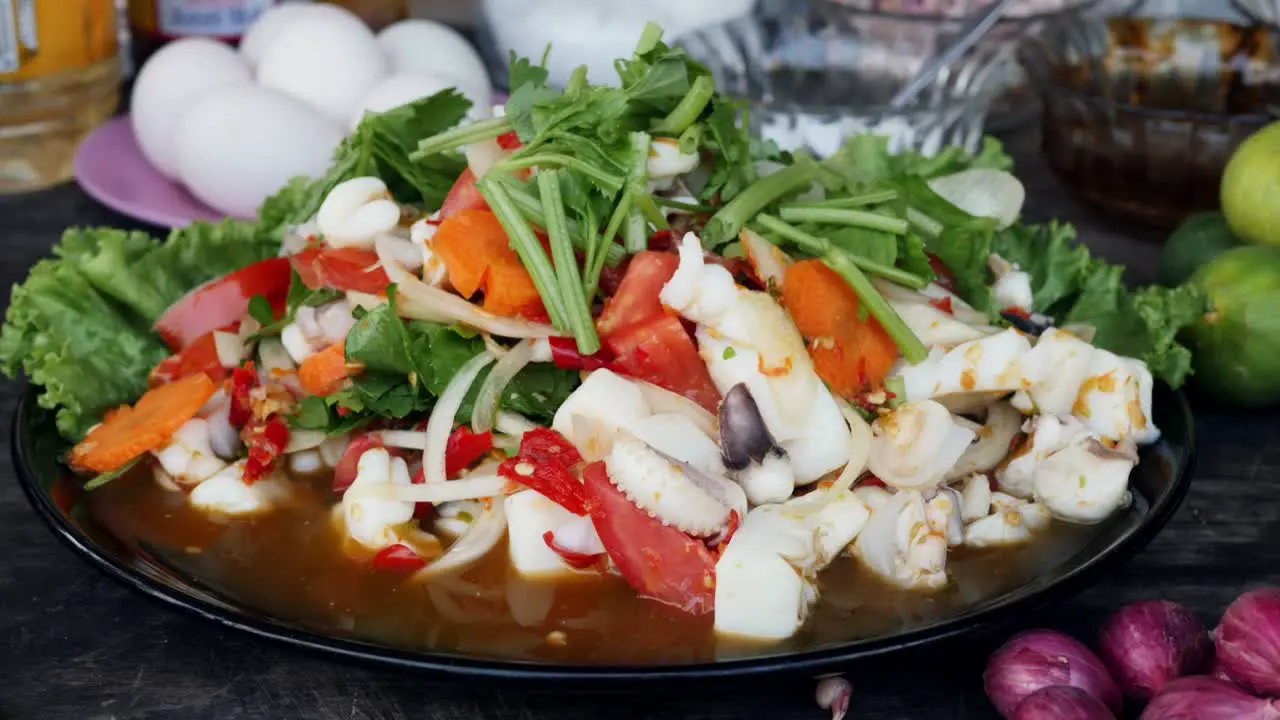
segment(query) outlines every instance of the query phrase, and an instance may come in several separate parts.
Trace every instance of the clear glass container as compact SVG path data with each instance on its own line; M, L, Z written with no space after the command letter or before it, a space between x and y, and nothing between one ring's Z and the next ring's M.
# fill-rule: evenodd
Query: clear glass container
M114 114L120 97L121 63L118 50L117 11L114 0L0 0L0 194L37 190L70 179L75 151L84 137Z

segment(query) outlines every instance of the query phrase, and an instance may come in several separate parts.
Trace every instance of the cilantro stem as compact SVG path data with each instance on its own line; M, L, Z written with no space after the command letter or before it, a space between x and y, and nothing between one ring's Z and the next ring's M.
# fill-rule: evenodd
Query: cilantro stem
M661 40L663 33L662 27L650 20L646 25L640 36L634 51L634 55L642 55L649 52L654 49Z
M843 208L810 208L784 207L780 210L781 219L790 222L812 222L857 227L900 235L908 232L909 226L907 221L867 211Z
M460 126L419 141L417 149L408 156L410 160L417 161L429 156L460 148L466 145L497 138L512 130L510 119L504 116Z
M653 221L656 226L663 228L667 226L666 220L648 192L648 161L651 150L651 136L644 132L636 131L631 134L632 164L627 176L626 193L630 201L631 213L622 229L626 252L635 253L647 248L648 243L646 219Z
M713 206L686 202L654 195L653 199L656 204L661 207L665 207L686 212L704 214L710 215L716 212L717 208Z
M915 227L923 234L931 238L935 238L939 236L944 228L942 224L925 213L908 206L905 213L906 219L910 225Z
M708 105L715 92L715 86L710 76L700 74L693 82L689 90L672 111L652 128L654 132L675 135L679 135L694 124Z
M633 210L629 215L623 229L624 246L626 251L631 254L637 253L647 249L648 241L647 224L642 214L637 210Z
M566 87L566 95L576 95L587 85L588 75L588 69L586 65L579 65L572 73Z
M679 151L684 154L695 154L702 145L703 139L706 131L704 125L700 124L694 124L683 131L678 138Z
M914 289L922 289L928 284L925 279L904 270L877 262L839 247L828 240L812 235L786 223L762 214L758 219L772 232L792 242L806 251L818 255L834 252L845 254L861 269L901 285ZM760 219L769 217L767 224Z
M509 174L491 171L490 175L504 186L517 210L529 222L545 230L547 221L539 200L523 186L521 182ZM586 254L592 251L591 238L583 233L575 221L569 219L567 223L576 248ZM609 249L607 260L611 265L621 261L625 255L623 249L615 246Z
M560 295L565 307L567 323L576 340L578 351L585 355L595 354L600 348L600 341L595 329L568 227L560 185L560 170L550 169L539 173L537 178L544 214L547 219L546 228L550 243Z
M629 195L624 193L621 200L615 209L601 237L597 238L596 245L598 249L592 257L587 269L585 284L586 296L590 302L597 293L600 274L607 259L608 251L617 250L626 254L614 241L624 220L630 215L631 201Z
M84 484L83 489L87 491L95 490L126 474L136 467L144 456L139 456L130 461L123 466L115 470L99 474Z
M790 203L783 205L780 209L817 209L840 208L852 208L878 204L895 200L898 196L897 190L888 189L806 203Z
M825 265L841 276L858 297L860 301L870 314L878 320L886 332L895 342L908 362L916 364L926 359L928 354L926 348L859 268L856 262L857 257L832 247L829 241L805 233L772 216L761 214L755 219L763 228L791 240L804 249L818 256Z
M504 170L519 170L537 166L544 167L560 167L573 170L587 176L599 185L611 192L618 192L623 186L624 180L602 170L579 158L556 152L543 152L529 155L520 155L501 162L498 167Z
M713 247L718 247L736 238L743 227L765 208L779 199L810 184L816 171L813 162L788 166L755 181L717 211L707 224L706 235Z
M505 187L489 175L476 184L478 189L506 232L510 243L531 277L554 327L566 331L566 311L561 297L556 291L556 276L551 262L530 225L519 212Z

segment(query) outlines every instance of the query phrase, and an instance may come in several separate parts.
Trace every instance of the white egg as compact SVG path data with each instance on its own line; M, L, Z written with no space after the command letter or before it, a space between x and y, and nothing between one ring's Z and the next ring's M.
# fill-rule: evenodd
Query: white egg
M250 84L253 80L249 68L233 49L222 43L203 38L185 38L170 43L159 51L144 65L139 73L131 95L132 122L137 142L148 161L165 176L174 179L178 173L173 142L177 117L190 105L214 89L226 86Z
M389 58L394 73L440 75L456 79L458 90L473 102L474 110L488 114L492 92L491 82L484 63L479 54L460 33L441 23L423 19L410 19L393 24L378 33L377 40Z
M316 108L341 125L345 125L361 97L389 72L389 63L370 30L362 24L355 26L345 19L327 13L316 15L307 13L291 20L288 27L280 31L263 55L257 69L257 81L264 86L277 89Z
M255 84L224 88L208 94L190 106L176 121L174 148L180 178L194 195L214 208L238 217L252 217L262 202L296 175L318 176L327 170L334 150L343 137L341 129L322 114L288 95Z
M326 16L333 18L338 22L345 22L358 28L364 26L360 18L344 8L329 4L313 4L308 0L287 0L264 11L244 33L239 46L240 52L250 66L256 69L267 51L290 26L305 17Z
M401 74L397 73L381 80L367 93L361 99L349 122L349 127L353 130L358 126L367 112L377 113L386 111L456 86L456 81L445 76L425 74ZM478 119L486 116L477 113L483 113L487 106L473 105L468 114Z

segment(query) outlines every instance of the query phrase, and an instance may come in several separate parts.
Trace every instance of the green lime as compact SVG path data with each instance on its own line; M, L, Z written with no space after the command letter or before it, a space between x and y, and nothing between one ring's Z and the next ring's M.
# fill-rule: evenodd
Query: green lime
M1235 150L1224 171L1221 184L1221 202L1222 210L1233 231L1244 241L1256 244L1280 245L1280 122L1273 122L1248 138Z

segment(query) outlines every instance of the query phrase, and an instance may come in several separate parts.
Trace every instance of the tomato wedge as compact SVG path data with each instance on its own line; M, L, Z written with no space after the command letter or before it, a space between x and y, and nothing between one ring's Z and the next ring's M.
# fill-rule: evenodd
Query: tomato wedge
M284 308L291 280L290 264L287 258L272 258L254 264L203 285L187 294L168 309L155 325L156 330L168 346L176 352L199 340L212 331L230 326L240 321L247 312L250 300L256 296L264 296L278 312Z
M353 438L348 445L335 468L333 482L333 489L335 493L341 494L353 484L356 478L358 467L358 461L366 450L385 447L377 435L367 434Z
M211 332L192 343L179 352L165 359L153 369L149 378L149 383L152 387L169 383L192 374L203 373L216 383L222 382L227 376L227 371L222 365L218 356L213 333Z
M602 337L606 339L642 322L666 313L659 300L659 293L675 272L679 264L678 256L666 252L643 251L632 258L615 294L607 301L597 323L597 328Z
M384 270L380 267L377 255L370 251L348 248L311 247L289 257L289 262L307 288L314 289L329 288L340 291L353 291L374 294L385 291L391 283Z
M631 327L608 338L607 343L615 356L614 367L627 375L650 382L692 400L713 413L718 411L720 395L692 340L678 317L664 314Z
M464 210L488 210L488 205L477 187L477 178L469 168L463 171L446 197L441 207L439 218L443 220Z
M631 502L610 482L603 462L594 462L585 467L583 477L588 513L609 556L626 582L641 595L675 606L688 613L701 615L713 612L715 593L715 559L704 544L650 516Z

